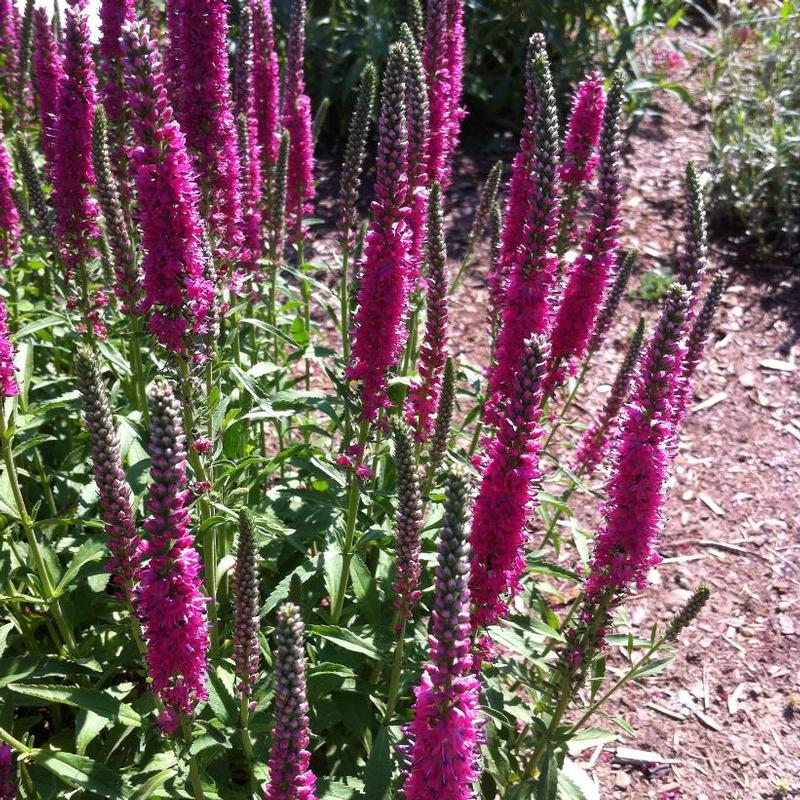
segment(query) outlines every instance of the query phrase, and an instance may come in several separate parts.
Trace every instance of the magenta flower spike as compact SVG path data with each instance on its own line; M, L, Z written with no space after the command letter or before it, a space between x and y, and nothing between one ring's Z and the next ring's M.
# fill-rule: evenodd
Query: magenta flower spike
M298 607L291 603L284 603L277 611L274 661L275 665L274 692L275 702L273 740L269 763L270 779L264 790L265 800L316 800L316 778L310 768L308 703L306 693L306 675L304 644L304 626Z
M95 257L94 241L99 233L97 222L99 209L91 193L95 183L93 168L91 138L96 102L96 79L93 63L87 16L83 0L74 0L66 10L63 74L59 91L54 156L53 182L54 186L53 202L55 207L57 233L61 241L63 261L70 273Z
M535 483L540 478L539 465L542 431L539 421L541 411L542 383L547 355L546 347L541 339L534 337L527 342L525 353L515 377L516 388L487 452L479 492L474 505L471 538L472 562L470 587L473 605L472 624L475 631L507 615L507 599L519 589L519 580L524 570L524 549L527 542L526 526L535 501Z
M311 105L309 96L305 93L304 65L305 33L307 10L306 0L291 0L291 23L288 41L282 113L283 127L289 132L290 144L287 183L286 214L288 228L294 241L299 241L303 235L303 218L313 210L311 202L315 196L314 179L314 162Z
M524 114L519 149L514 159L508 189L508 194L496 271L502 278L503 289L507 290L508 279L513 269L516 252L523 245L525 228L528 217L533 188L533 159L536 144L534 140L537 110L537 91L533 82L532 63L537 54L545 52L545 42L542 34L534 34L529 41L526 57Z
M240 156L230 88L227 43L227 4L222 0L169 0L168 7L175 5L179 20L179 42L177 54L182 82L180 89L181 97L177 115L196 169L204 217L209 223L209 232L215 257L226 264L239 257L243 241L242 224L242 206L239 177Z
M101 98L111 128L119 134L118 126L124 126L125 112L125 88L122 70L122 47L121 38L123 25L133 22L135 18L134 0L102 0L100 7L100 20L101 36L98 50L99 56L101 80ZM124 140L124 133L116 138Z
M124 55L132 112L132 121L137 145L132 153L138 199L138 215L142 232L144 287L143 312L152 311L148 328L164 346L177 353L186 352L191 334L202 335L208 331L214 300L214 286L205 276L205 261L201 243L203 232L198 210L199 195L183 134L173 115L167 96L164 75L156 53L142 23L136 23L123 31Z
M39 8L34 11L34 51L33 55L34 83L38 104L42 141L48 176L51 177L55 159L55 128L58 110L58 98L63 75L62 56L53 34L52 28L45 9Z
M277 52L275 46L274 30L271 0L253 0L253 71L254 101L258 130L258 140L262 161L262 170L264 175L274 169L277 162L280 143L280 79Z
M111 554L106 565L119 600L131 604L133 600L132 591L134 575L140 561L139 547L140 539L136 529L134 515L131 505L131 493L126 480L120 453L120 442L114 426L112 414L105 386L96 359L91 350L79 351L76 360L76 371L80 389L84 402L84 416L90 439L90 452L93 472L99 496L99 503Z
M582 186L590 181L598 162L595 151L599 142L604 116L606 101L602 78L597 71L593 71L577 88L573 96L572 107L565 140L563 157L560 172L564 194L580 190Z
M15 350L10 341L10 336L7 323L7 310L4 302L0 298L0 397L13 397L19 395L19 388L16 377L16 368L14 364Z
M467 492L463 478L450 474L447 479L447 497L438 547L438 557L434 575L435 593L429 636L430 657L416 690L412 722L403 729L408 743L398 748L410 764L401 792L404 800L472 800L473 785L480 775L480 746L483 736L479 702L479 682L471 672L470 637L470 547L465 534L464 516L467 503Z
M367 235L364 262L359 290L351 359L347 372L348 379L361 382L362 414L365 420L374 421L380 411L390 405L387 390L388 373L401 354L407 335L405 319L408 304L411 234L408 223L407 137L405 95L406 51L402 45L392 45L383 83L382 107L378 127L378 151L375 191L376 198L372 205L372 221Z
M449 186L452 166L451 159L459 138L461 122L466 114L461 104L464 52L463 0L428 0L427 20L423 50L423 62L425 67L430 105L430 133L428 149L427 167L430 180L438 180L444 191Z
M641 589L645 584L648 571L661 561L656 549L663 522L663 510L670 463L670 449L674 436L675 404L684 353L680 345L688 312L689 294L683 286L673 285L665 302L664 309L643 358L636 388L625 410L612 468L606 486L607 500L604 507L604 519L595 540L590 575L586 584L586 594L590 601L607 592L621 593L633 586Z
M17 22L17 12L15 0L0 0L0 92L7 98L13 98L16 86L19 61L19 32Z
M622 194L619 165L620 135L620 116L624 78L618 72L614 77L606 105L600 153L598 188L587 232L581 245L581 251L571 269L565 291L557 313L551 338L551 372L548 378L547 395L551 394L564 380L566 369L572 366L572 360L579 360L584 356L605 291L609 276L615 268L619 243L617 237L621 223L621 198Z
M405 47L408 55L407 94L408 164L410 206L409 225L412 232L412 272L410 277L412 289L417 287L426 237L430 180L428 174L428 151L430 136L430 114L424 66L412 32L406 24L401 27L401 40Z
M10 268L12 264L12 257L20 251L19 241L20 239L19 214L12 196L14 181L12 169L2 130L0 128L0 265L6 268Z
M535 93L535 117L532 134L530 201L526 210L527 217L523 227L523 245L516 250L502 314L502 327L497 338L496 362L489 376L485 420L491 424L499 424L503 406L511 395L516 374L525 350L525 342L533 335L541 335L549 329L551 315L550 294L558 264L558 257L554 250L559 224L560 192L558 178L559 142L557 114L548 58L539 37L534 37L531 46L533 56L530 62L530 84Z
M406 419L413 428L417 442L426 442L432 433L441 390L443 373L447 354L448 332L448 305L447 301L448 283L441 191L439 184L434 182L430 195L427 230L427 275L426 298L427 316L424 336L419 355L419 377L410 388L406 408Z
M258 122L255 105L254 63L253 56L253 19L250 5L244 4L240 10L239 39L237 53L235 81L235 109L239 124L241 167L241 185L245 246L243 264L253 270L262 251L262 216L261 212L262 164L259 141Z
M15 800L17 796L16 774L13 750L6 744L0 744L0 800Z
M153 693L162 701L164 708L157 720L164 733L173 733L178 727L180 713L192 715L197 702L207 699L207 656L210 644L205 597L202 592L201 565L190 528L191 493L187 488L185 439L181 405L169 384L159 384L152 390L150 398L150 433L148 449L151 459L151 482L146 502L148 516L144 524L147 535L141 549L144 562L138 572L139 579L134 596L134 607L141 624L146 646L146 660Z

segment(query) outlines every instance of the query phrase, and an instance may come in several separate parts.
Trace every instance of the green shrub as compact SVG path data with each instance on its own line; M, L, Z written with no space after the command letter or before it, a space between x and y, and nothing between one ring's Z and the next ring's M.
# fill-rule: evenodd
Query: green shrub
M713 172L712 203L712 221L717 231L728 237L749 240L764 254L793 250L800 237L800 87L797 82L800 68L800 6L792 0L781 3L768 2L757 8L740 7L719 25L719 48L712 61L711 161Z

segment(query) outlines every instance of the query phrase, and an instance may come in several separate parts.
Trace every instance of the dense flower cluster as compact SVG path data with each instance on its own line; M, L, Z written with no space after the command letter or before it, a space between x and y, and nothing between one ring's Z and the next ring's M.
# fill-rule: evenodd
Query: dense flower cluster
M303 218L313 210L311 202L315 196L312 120L310 99L305 92L304 65L305 33L307 9L305 0L292 0L291 24L288 41L282 112L283 125L290 134L290 148L288 169L286 211L288 224L293 236L297 239L301 238Z
M419 558L421 546L420 534L422 525L422 516L419 483L414 462L413 445L406 429L399 426L394 431L397 501L395 558L396 574L392 587L394 608L409 619L421 592L418 587L421 569Z
M13 752L8 744L0 744L0 800L14 800L17 796L17 788L15 778L15 769Z
M146 659L153 692L165 706L157 721L165 732L172 733L178 727L180 713L192 714L198 701L207 699L207 655L210 645L205 598L202 592L200 560L190 528L191 493L187 489L185 440L180 405L170 384L157 384L151 393L148 451L151 459L151 482L146 502L147 517L144 526L147 536L140 547L144 563L139 572L134 597L135 609L141 623L147 648Z
M573 97L572 108L564 145L563 159L560 169L560 176L565 193L578 189L584 184L590 181L597 163L595 149L599 142L606 102L602 79L598 72L594 71L578 86Z
M91 136L96 103L96 82L87 17L82 0L76 0L67 10L64 49L64 71L59 90L57 121L55 137L53 178L54 190L53 200L55 208L58 234L62 244L62 259L70 270L83 266L95 256L94 242L99 232L97 224L98 208L91 192L95 182L91 154Z
M100 507L111 554L106 567L111 574L119 599L131 604L134 575L139 563L139 535L137 531L131 504L131 493L127 484L120 454L120 444L114 425L109 401L97 361L91 350L80 351L76 359L76 369L79 386L84 403L84 416L89 433L92 467L100 500Z
M269 174L276 165L280 140L280 108L280 82L277 52L275 46L271 0L255 0L253 4L253 69L254 103L258 129L258 142L264 174Z
M384 79L382 105L378 131L379 140L375 192L376 197L372 205L372 222L367 236L365 258L361 277L355 325L351 364L348 369L348 378L361 382L362 414L366 420L374 421L380 410L389 406L387 391L387 374L397 360L405 343L407 334L405 323L409 285L411 234L407 223L408 215L407 137L405 91L406 51L402 45L392 45Z
M563 371L565 364L584 355L609 276L615 268L619 242L617 238L621 222L621 190L619 157L620 141L620 115L624 80L619 72L613 79L606 106L600 150L598 188L588 229L581 246L581 251L572 267L551 335L551 352L552 366L548 381L548 394L563 380Z
M586 595L591 599L605 592L621 592L634 585L640 588L644 585L648 570L660 562L656 547L663 522L663 510L670 458L669 447L674 435L674 406L683 356L680 344L688 311L689 295L683 287L674 285L666 299L663 312L645 353L632 399L625 410L611 474L607 483L603 523L595 539L591 574L586 584Z
M469 611L470 607L470 550L466 535L464 518L467 502L467 491L463 478L453 474L447 476L447 494L434 574L435 594L429 635L430 657L416 690L412 722L404 730L408 743L400 748L411 764L402 789L404 800L468 800L473 797L472 788L480 773L480 744L482 737L478 681L471 672Z
M124 34L125 56L137 144L131 156L135 167L139 219L142 231L144 285L145 295L143 311L153 310L148 327L163 345L177 352L185 351L188 333L205 333L210 320L215 288L205 276L205 262L201 244L202 228L198 210L198 192L182 132L173 116L166 92L164 76L156 54L141 23L126 29Z
M63 79L62 56L53 34L46 10L41 8L35 10L34 23L34 49L33 53L34 85L37 98L42 141L48 173L52 170L55 159L55 127L58 110L58 99L61 83Z
M14 364L15 351L10 341L7 320L7 310L4 302L0 298L0 397L13 397L19 394L19 388L16 377L16 368Z
M451 159L458 143L461 123L466 113L461 103L464 61L464 47L463 0L428 0L427 22L422 56L425 69L430 105L430 132L426 167L430 180L437 180L444 190L449 186L452 166Z
M19 241L20 237L19 214L12 195L14 183L10 160L3 136L0 130L0 266L8 269L11 265L12 256L18 252L20 248Z
M546 345L536 336L527 342L515 379L516 386L494 438L489 445L479 491L474 507L470 542L472 550L471 592L473 604L473 629L478 629L497 620L507 613L506 597L518 590L520 577L524 570L524 548L527 541L526 527L535 498L535 483L539 477L539 459L542 431L539 421L541 412L542 382L547 354Z
M0 0L0 92L7 98L13 97L17 82L19 55L19 35L16 22L17 10L15 0Z
M274 689L275 702L273 740L269 763L270 779L264 790L265 800L316 800L316 778L310 768L308 705L306 695L304 640L304 627L298 608L294 604L286 603L277 610L274 660L275 666Z
M260 647L258 639L259 623L259 580L255 536L251 519L247 511L241 511L239 519L239 538L237 547L235 571L233 579L234 613L234 661L239 684L239 690L245 697L250 695L257 680L260 661Z
M230 88L227 46L227 4L222 0L169 0L180 20L176 55L180 78L180 100L176 112L197 172L204 216L208 223L216 257L226 261L237 258L243 241L242 224L242 206L239 177L239 149Z
M556 104L547 55L538 45L532 44L533 56L530 63L530 83L535 93L535 113L530 160L530 196L523 228L523 245L516 250L503 310L502 327L497 339L495 364L490 374L485 418L494 425L500 421L500 410L511 394L515 374L522 360L526 341L532 334L541 335L549 329L551 312L549 298L559 260L554 251L559 222L560 191L558 178L559 140Z
M407 421L414 428L417 441L426 441L432 432L441 386L443 371L447 353L448 331L448 314L447 295L448 291L447 258L443 226L443 214L441 192L438 183L434 183L430 194L427 231L427 288L426 292L427 308L426 328L419 356L418 370L421 377L410 387L406 412Z

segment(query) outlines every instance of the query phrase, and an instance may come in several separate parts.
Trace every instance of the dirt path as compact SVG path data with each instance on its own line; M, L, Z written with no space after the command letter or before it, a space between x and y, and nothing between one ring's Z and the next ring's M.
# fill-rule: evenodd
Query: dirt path
M800 484L800 367L795 362L800 296L798 282L777 272L758 275L733 254L711 247L711 267L732 269L732 280L695 385L695 405L685 424L671 489L668 521L661 550L665 560L653 577L652 586L627 606L634 626L645 635L654 621L667 621L702 580L711 584L715 593L701 620L683 635L676 660L664 674L626 692L609 710L634 726L635 737L623 737L620 745L656 752L666 763L649 763L636 767L615 763L616 746L581 754L603 797L716 798L778 797L783 786L800 795L800 510L797 503ZM702 114L666 97L661 118L647 120L633 136L626 154L625 245L641 251L640 273L674 264L683 219L682 172L688 158L703 164L707 135ZM485 330L480 324L486 298L481 271L477 268L454 302L454 350L479 365L486 362ZM654 317L658 303L627 301L608 348L589 382L586 409L597 409L597 387L609 380L623 342L639 314ZM620 652L614 661L621 667L625 656Z

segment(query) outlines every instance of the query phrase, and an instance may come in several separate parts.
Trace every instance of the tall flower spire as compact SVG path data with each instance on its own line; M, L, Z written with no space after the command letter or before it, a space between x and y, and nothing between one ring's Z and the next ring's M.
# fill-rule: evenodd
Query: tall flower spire
M139 563L139 539L131 506L131 493L126 481L120 454L120 444L114 425L107 394L97 361L92 352L88 348L79 352L76 358L76 370L79 386L84 403L84 415L90 438L90 452L94 476L100 499L100 507L111 554L107 566L120 600L131 604L134 573Z
M182 87L178 115L187 145L194 158L204 215L210 225L210 234L215 255L226 262L238 257L242 242L242 208L239 177L239 150L231 100L227 46L227 4L222 0L168 0L168 8L174 5L180 18L178 54Z
M471 592L474 608L472 622L474 630L496 621L507 613L506 597L518 591L520 577L524 570L524 548L527 540L526 527L535 499L535 482L539 477L539 459L542 431L539 421L541 411L542 379L547 356L546 345L537 337L532 337L526 344L525 351L515 378L515 390L484 460L485 466L478 495L474 507L471 539L472 555Z
M610 392L602 410L583 435L576 454L575 471L584 471L591 476L606 454L616 429L617 419L630 391L643 341L644 333L644 318L639 321L625 356L618 370Z
M96 79L92 59L87 17L82 0L75 0L66 11L64 71L59 91L58 111L55 142L54 185L54 202L57 224L57 231L62 243L64 263L71 269L87 262L95 255L93 241L98 235L97 218L98 208L90 193L95 184L91 153L91 135L96 103Z
M621 222L620 137L620 117L624 79L620 72L614 75L606 106L600 148L598 188L588 229L581 246L581 251L571 270L565 292L558 310L551 338L551 352L552 368L548 379L550 392L563 381L565 365L573 359L580 360L584 355L609 276L615 267L619 242L617 238Z
M11 342L7 322L7 310L4 302L0 298L0 397L13 397L19 395L19 388L16 377L16 368L14 364L15 351Z
M235 109L240 128L241 184L245 238L245 262L250 268L254 268L262 250L261 218L262 166L255 98L253 43L253 16L251 3L241 5L235 79Z
M573 96L571 113L564 145L564 155L560 169L560 175L564 192L567 196L573 191L578 190L590 180L597 163L595 151L599 141L602 127L606 100L602 78L596 70L579 84Z
M102 0L100 7L100 20L101 36L98 49L101 78L101 97L114 139L113 161L119 168L117 174L124 177L126 160L125 147L126 138L125 111L126 104L124 78L122 68L122 48L121 37L123 25L133 22L135 17L134 0Z
M304 626L298 607L291 603L285 603L278 609L274 652L275 674L274 692L275 702L273 741L269 763L270 779L264 790L265 800L316 800L316 778L310 769L308 706L306 695L306 674L304 647Z
M586 595L591 600L605 592L620 593L634 585L640 588L644 585L648 570L660 562L656 547L663 524L663 510L670 458L669 448L674 436L674 417L676 396L683 352L679 345L688 312L689 294L683 286L673 285L667 297L661 317L647 347L631 402L626 408L611 473L607 483L603 523L596 537L590 576L586 585Z
M394 608L407 618L411 618L412 611L421 593L418 587L420 575L420 560L422 516L419 482L416 470L413 452L413 444L406 428L398 425L394 431L397 503L395 556L396 574L392 587Z
M690 161L686 164L685 177L685 185L687 205L684 252L678 267L678 279L690 292L690 318L693 314L703 277L707 269L707 228L705 206L701 187L694 163Z
M407 420L413 427L418 441L426 441L431 433L441 388L442 376L447 354L448 328L448 311L447 300L448 284L441 190L438 183L434 183L430 193L427 232L427 310L426 327L419 358L419 379L410 388L406 413Z
M135 173L144 256L143 263L145 297L142 310L153 310L148 327L163 345L177 352L185 351L189 335L207 333L214 296L214 288L204 275L205 263L201 242L203 233L198 211L198 192L182 132L173 116L166 92L164 75L156 53L142 23L137 23L124 30L125 59L137 145L132 154Z
M519 149L514 159L508 189L508 195L496 271L506 285L514 265L515 255L524 240L525 226L529 216L529 209L533 195L533 161L536 147L535 132L537 117L537 91L533 78L533 62L537 55L546 52L543 34L533 34L530 38L527 49L525 67L525 88L522 129L520 139Z
M202 591L200 558L195 548L189 518L191 495L187 488L185 438L183 430L181 406L169 384L159 384L152 390L150 398L150 431L148 450L151 460L151 482L146 502L148 517L143 525L148 535L141 548L145 562L139 572L139 582L135 592L135 609L141 623L147 648L146 657L152 691L162 702L165 708L157 720L166 733L173 733L178 726L180 713L193 714L197 702L207 698L207 656L210 645L205 598Z
M43 146L48 172L52 172L55 156L55 127L58 109L58 97L63 76L62 58L45 9L39 8L34 11L34 47L33 62L35 77L34 83L38 100L39 116Z
M435 594L429 636L430 658L416 690L412 722L403 730L409 743L400 750L408 757L410 768L403 783L402 796L407 800L470 800L473 796L473 785L480 775L480 744L482 737L478 681L471 671L469 611L470 607L470 550L465 531L466 487L462 478L450 474L447 479L447 496L438 547L438 556L434 576Z
M559 222L560 191L558 177L559 139L555 96L550 75L549 62L543 47L534 44L530 68L530 84L535 93L535 119L533 123L530 183L531 199L526 210L527 217L523 229L523 245L516 250L503 312L502 327L497 339L496 362L490 374L488 385L488 400L485 415L488 422L496 423L499 419L499 412L511 393L515 374L522 360L526 340L533 334L541 335L549 329L551 312L549 298L558 263L554 248Z
M19 241L20 237L19 216L12 194L14 182L10 159L5 144L4 137L0 128L0 266L7 268L11 267L13 255L19 252Z
M465 111L461 105L464 52L463 0L428 0L423 58L427 78L428 94L430 101L430 136L428 150L427 168L430 180L437 180L444 189L449 186L452 166L451 159L458 142L460 127Z
M315 196L312 120L310 99L305 92L304 65L305 33L307 10L306 0L291 0L291 21L287 47L282 114L283 126L289 131L290 139L289 166L287 180L287 224L295 239L301 238L303 217L312 211L311 202Z
M16 5L14 0L0 0L0 93L9 100L14 97L14 92L17 84L19 51L19 37L15 17Z
M430 135L430 108L428 98L424 65L409 26L404 23L401 27L401 39L408 55L408 66L406 91L407 105L409 200L410 210L409 223L412 233L412 286L417 283L426 237L426 227L428 216L428 188L431 184L428 173L428 150Z
M367 236L365 258L359 291L351 363L348 369L348 378L361 382L362 414L366 420L374 421L380 410L388 406L387 383L388 373L399 357L406 340L405 318L408 300L411 236L407 222L408 214L407 138L405 97L406 51L402 45L396 44L391 46L383 84L382 106L378 132L379 139L375 191L376 198L372 205L372 221Z
M263 174L268 174L276 165L280 140L280 81L277 52L275 46L271 0L253 0L253 70L254 102L258 128L258 140L262 161Z
M249 696L252 692L258 677L260 658L260 647L258 639L258 632L260 627L257 555L252 521L247 510L241 510L239 517L239 537L236 555L236 565L233 579L234 631L234 661L239 684L239 691L245 696Z

